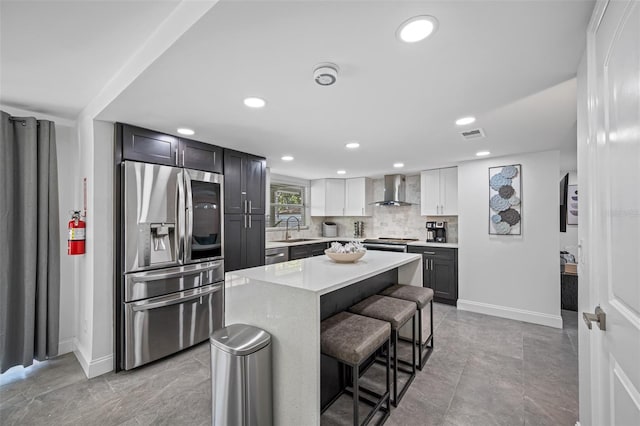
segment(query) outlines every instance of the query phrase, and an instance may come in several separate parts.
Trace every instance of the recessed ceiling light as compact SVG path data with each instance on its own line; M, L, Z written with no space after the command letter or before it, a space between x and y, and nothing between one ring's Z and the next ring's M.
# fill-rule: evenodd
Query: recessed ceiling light
M247 107L254 108L261 108L265 106L267 102L263 99L255 97L250 97L245 99L244 98L244 103Z
M186 128L179 128L178 127L177 132L183 135L193 135L195 134L194 130Z
M476 156L486 156L490 155L490 152L488 151L480 151L476 153Z
M344 170L339 170L338 169L337 174L342 175L346 174L346 171Z
M467 125L472 123L476 121L475 117L471 116L467 117L464 117L457 120L456 120L455 124L461 126L463 125Z
M281 157L281 160L286 161L290 161L294 160L294 157L289 155L284 155L286 156Z
M425 15L423 16L417 16L409 19L401 24L396 33L397 37L402 41L408 43L414 43L423 40L428 37L436 31L438 26L438 22L436 18L432 16Z
M355 149L359 147L361 145L357 142L350 142L346 144L345 147L349 149Z
M399 163L394 163L393 166L395 168L400 168L404 167L404 163L398 162Z

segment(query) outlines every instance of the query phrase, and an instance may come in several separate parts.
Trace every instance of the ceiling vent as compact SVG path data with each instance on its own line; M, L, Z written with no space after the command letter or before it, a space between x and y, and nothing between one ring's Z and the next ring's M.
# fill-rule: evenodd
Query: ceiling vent
M473 129L460 132L460 133L465 140L467 140L478 139L486 137L483 129L481 128L476 128L478 129Z

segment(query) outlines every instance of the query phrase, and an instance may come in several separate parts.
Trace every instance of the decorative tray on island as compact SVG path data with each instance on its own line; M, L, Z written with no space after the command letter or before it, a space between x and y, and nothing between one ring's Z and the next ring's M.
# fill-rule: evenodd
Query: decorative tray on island
M345 244L344 246L337 242L333 242L330 248L325 250L325 254L333 261L339 263L354 263L366 254L366 248L363 247L361 243L353 241Z

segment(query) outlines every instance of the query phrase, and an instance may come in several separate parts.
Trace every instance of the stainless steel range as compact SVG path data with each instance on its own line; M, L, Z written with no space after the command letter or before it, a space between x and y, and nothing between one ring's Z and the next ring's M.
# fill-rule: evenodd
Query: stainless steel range
M408 243L414 241L418 241L418 239L410 238L407 239L403 238L396 238L383 237L375 239L365 239L363 242L363 246L369 250L387 251L400 252L407 252Z

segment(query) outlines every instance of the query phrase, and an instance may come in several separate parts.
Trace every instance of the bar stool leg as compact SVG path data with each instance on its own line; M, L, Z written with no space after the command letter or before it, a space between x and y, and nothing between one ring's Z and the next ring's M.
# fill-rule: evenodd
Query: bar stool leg
M412 346L412 373L414 377L416 373L416 346L414 343ZM415 313L412 319L412 324L413 332L412 339L413 337L413 342L415 342L416 336L415 327L416 329L416 318ZM417 348L421 353L421 345L422 341L420 338L420 343ZM421 330L420 333L421 335Z
M422 309L418 309L418 322L419 326L418 335L418 341L419 359L418 363L420 371L422 369L423 352L422 348L423 336L423 332Z
M434 347L434 339L433 312L433 300L431 300L430 305L430 317L431 321L430 322L431 344L431 349L435 348Z
M387 400L387 413L390 413L391 408L390 403L391 398L390 397L390 344L391 344L390 340L391 339L387 340L386 349L386 394L388 395Z
M353 383L353 398L354 420L354 426L359 426L359 385L358 381L359 377L359 368L357 365L352 367Z
M428 359L432 353L434 348L433 313L433 299L430 302L430 334L428 338L426 343L422 344L422 310L419 310L419 331L420 335L419 352L419 360L418 369L422 371ZM426 351L426 355L422 353Z
M393 406L397 408L398 400L398 359L397 355L398 339L398 334L397 329L396 331L392 331L393 335L393 345L394 353L393 357L394 361L393 363L394 373L393 381L394 380L393 392L394 396L393 401Z

